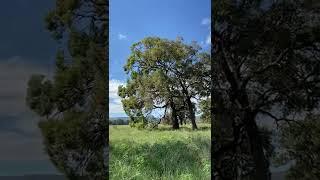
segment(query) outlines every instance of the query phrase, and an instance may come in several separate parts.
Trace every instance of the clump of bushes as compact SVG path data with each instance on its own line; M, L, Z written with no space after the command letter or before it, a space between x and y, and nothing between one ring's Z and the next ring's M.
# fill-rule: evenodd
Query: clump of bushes
M138 116L140 117L131 118L129 123L130 127L134 127L140 129L155 128L157 127L159 123L159 119L153 116L149 116L145 117L144 116Z

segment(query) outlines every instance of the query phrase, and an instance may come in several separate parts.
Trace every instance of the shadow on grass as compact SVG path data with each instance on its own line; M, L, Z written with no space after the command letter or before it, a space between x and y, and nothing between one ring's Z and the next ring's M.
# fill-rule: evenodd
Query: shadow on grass
M196 177L205 177L209 175L203 168L201 157L199 150L193 146L190 146L190 142L185 142L177 140L167 141L163 143L145 144L138 144L128 141L122 141L115 144L110 144L111 156L111 164L115 161L120 161L124 164L138 170L144 174L149 177L161 177L165 174L174 175L186 173L192 174ZM192 143L199 148L204 147L211 142L204 142L202 137L198 140L193 138L193 141L197 143ZM118 171L116 169L110 171Z

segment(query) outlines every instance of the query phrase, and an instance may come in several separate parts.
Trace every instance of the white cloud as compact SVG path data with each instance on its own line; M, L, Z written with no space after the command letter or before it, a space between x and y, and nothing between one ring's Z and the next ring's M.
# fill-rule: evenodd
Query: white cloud
M109 82L109 114L123 114L125 113L122 106L121 99L118 95L118 87L121 85L125 85L125 83L121 81L115 79L111 79Z
M211 19L209 18L204 18L203 20L202 18L201 24L204 25L210 25L211 23Z
M206 44L209 45L211 44L211 32L210 32L206 39Z
M123 40L127 39L127 36L123 34L119 33L118 35L118 39L121 40Z
M209 18L204 18L203 20L202 18L201 24L207 26L207 27L209 31L209 33L206 38L205 43L206 45L210 45L211 43L211 19Z
M42 141L41 133L37 125L40 118L34 114L27 106L25 100L27 87L27 83L31 75L39 73L45 75L52 74L52 71L48 72L48 68L41 65L32 63L28 60L18 56L16 56L9 58L0 60L0 82L1 86L0 91L0 141L4 147L0 149L0 162L4 160L44 160L48 158L44 151L44 147ZM11 117L10 121L7 120ZM22 149L24 151L18 151Z

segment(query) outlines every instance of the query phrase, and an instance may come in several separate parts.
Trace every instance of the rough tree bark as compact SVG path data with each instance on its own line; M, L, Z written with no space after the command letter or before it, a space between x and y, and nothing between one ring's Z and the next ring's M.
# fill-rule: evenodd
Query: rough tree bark
M262 139L261 139L259 130L257 125L255 119L256 114L252 112L246 112L245 117L247 119L243 119L248 123L246 123L246 127L249 139L250 148L253 159L255 166L255 167L254 171L250 177L250 180L257 180L255 179L264 180L269 180L271 179L271 175L269 169L268 161L265 156L263 148Z

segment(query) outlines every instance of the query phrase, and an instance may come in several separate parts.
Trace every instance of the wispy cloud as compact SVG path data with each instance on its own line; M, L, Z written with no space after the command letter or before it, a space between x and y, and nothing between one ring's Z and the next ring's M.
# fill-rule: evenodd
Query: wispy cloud
M201 24L204 25L210 25L211 23L211 19L209 18L204 18L203 20L202 18Z
M206 39L206 44L209 45L211 44L211 32L210 32Z
M123 40L127 39L127 36L123 34L119 33L118 35L118 39L121 40Z
M112 114L125 114L125 113L122 106L121 99L118 95L118 87L121 85L125 85L125 83L119 80L113 79L112 78L109 82L109 115Z
M209 18L204 18L203 20L202 18L201 24L205 26L207 26L207 27L209 31L209 33L206 38L205 43L206 45L210 45L211 43L211 19Z

